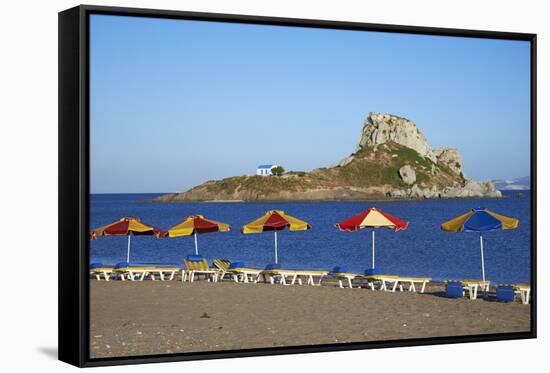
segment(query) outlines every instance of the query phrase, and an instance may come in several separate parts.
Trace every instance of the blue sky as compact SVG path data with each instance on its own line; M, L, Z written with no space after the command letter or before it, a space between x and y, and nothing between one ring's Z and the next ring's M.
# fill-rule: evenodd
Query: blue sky
M335 164L354 150L365 118L371 111L396 114L413 120L426 135L432 147L447 146L458 148L463 155L465 175L480 180L529 176L530 131L529 84L530 59L528 42L251 25L93 15L90 23L91 131L91 193L173 192L185 190L206 180L253 173L258 164L277 163L289 170L307 170Z

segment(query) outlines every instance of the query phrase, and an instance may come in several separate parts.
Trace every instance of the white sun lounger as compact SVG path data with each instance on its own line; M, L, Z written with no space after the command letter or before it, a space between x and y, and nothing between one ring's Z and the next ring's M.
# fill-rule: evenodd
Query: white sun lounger
M485 293L489 291L490 287L490 281L488 280L485 281L481 280L472 280L466 279L468 280L460 280L463 286L464 294L468 291L468 295L471 300L476 300L479 289Z
M235 282L250 283L257 283L263 271L260 269L250 268L244 267L246 268L234 268L230 270L232 277Z
M127 279L133 281L143 281L150 271L155 269L154 267L138 266L134 267L128 267L120 268L115 270L116 274L118 274L120 280L125 280Z
M322 280L328 273L327 271L309 270L301 270L279 269L272 269L270 270L265 270L259 275L264 277L265 281L274 284L278 280L280 284L285 285L295 285L297 282L300 286L304 284L314 286L320 286ZM301 281L305 278L305 282ZM318 279L316 284L315 279Z
M155 275L159 275L158 276L161 281L172 281L175 277L177 273L181 271L181 268L175 267L154 267L154 269L148 270L145 276L149 275L152 281L156 280ZM183 273L182 271L182 275L183 277Z
M258 279L263 276L264 281L272 284L276 284L277 279L280 284L285 285L289 285L293 283L291 282L296 281L295 276L296 272L292 270L280 269L270 269L268 270L264 270L258 275ZM298 279L299 283L301 284L301 279Z
M347 284L349 288L353 288L353 280L356 278L361 278L361 274L345 272L330 272L328 275L332 278L337 280L340 288L345 288L346 283Z
M404 291L403 285L407 283L409 292L417 292L416 286L418 285L420 288L420 293L424 293L426 285L431 281L431 278L409 277L405 277L390 275L369 275L364 277L372 283L374 281L380 281L380 290L395 292L398 288L402 291ZM374 286L370 287L374 290Z
M522 303L526 305L527 304L529 304L531 288L529 284L515 284L517 285L513 285L515 292L520 294Z
M101 280L101 276L102 274L105 280L105 281L109 281L110 279L111 274L113 274L114 267L99 267L97 268L90 269L90 275L94 275L95 276L97 280Z
M379 284L379 290L396 292L395 290L399 284L399 276L391 275L360 275L360 277L366 280L369 286L372 290L376 290L375 289L376 284Z
M299 284L302 285L302 278L306 278L305 285L316 286L321 286L323 278L328 275L328 271L310 270L294 270L294 274L292 278L291 284L294 285L297 280ZM315 279L318 279L316 284Z

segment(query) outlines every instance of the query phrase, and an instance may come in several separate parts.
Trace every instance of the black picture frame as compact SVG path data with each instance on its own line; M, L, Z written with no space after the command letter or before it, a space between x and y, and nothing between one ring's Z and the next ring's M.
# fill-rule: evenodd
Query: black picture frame
M536 94L536 50L537 34L377 24L320 20L266 17L178 11L81 5L59 13L59 221L59 360L81 367L239 357L378 348L536 338L537 319L536 242L537 215L536 124L537 119ZM89 265L87 232L89 232L89 176L89 43L88 20L92 14L209 21L266 25L294 26L316 28L373 31L396 33L516 40L528 41L531 46L531 176L532 180L531 201L531 283L532 289L531 330L527 332L432 338L290 347L265 348L241 350L91 359L89 353L89 288L88 271Z

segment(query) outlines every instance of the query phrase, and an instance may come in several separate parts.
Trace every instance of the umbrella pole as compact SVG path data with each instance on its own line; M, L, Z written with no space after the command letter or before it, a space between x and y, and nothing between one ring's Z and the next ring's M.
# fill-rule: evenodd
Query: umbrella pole
M131 240L131 234L128 234L128 238L127 251L127 262L129 266L130 260L130 256Z
M480 235L480 248L481 256L482 274L482 278L485 283L485 275L484 258L483 242L483 238L481 234Z
M275 264L279 263L278 262L278 245L277 236L277 232L275 229L274 234L275 251Z
M198 255L198 246L197 235L195 231L194 235L195 251L195 255Z
M374 270L375 266L375 228L373 228L372 235L372 267Z

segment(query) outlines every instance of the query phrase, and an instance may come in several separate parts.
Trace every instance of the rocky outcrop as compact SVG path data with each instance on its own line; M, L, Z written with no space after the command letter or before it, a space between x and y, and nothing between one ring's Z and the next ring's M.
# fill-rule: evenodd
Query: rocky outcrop
M415 183L416 181L416 174L414 169L409 165L405 165L400 168L398 172L400 176L404 183L408 184L406 185L411 185Z
M458 150L451 148L436 148L432 150L436 159L436 163L447 167L457 174L463 174L462 163L462 157Z
M478 182L464 177L461 155L458 150L450 148L431 148L426 137L413 121L390 114L370 113L364 123L355 152L344 159L336 166L316 169L310 172L288 173L279 177L245 176L230 177L222 180L211 180L190 189L186 192L164 195L153 200L157 202L192 201L276 201L349 200L380 199L466 198L501 197L500 193L491 182Z
M430 188L421 188L416 184L407 189L396 189L389 192L388 196L393 198L410 199L416 199L423 198L427 199L438 198L498 198L502 197L502 193L496 189L493 183L489 182L479 182L471 180L467 180L464 186L457 185L444 187L443 189L433 186Z
M364 123L363 128L357 146L356 151L373 146L386 143L391 141L417 151L421 156L426 157L435 162L435 158L431 150L426 137L417 127L413 121L390 114L370 113Z
M364 123L357 146L356 151L370 147L374 147L391 141L415 150L422 156L429 159L436 164L442 165L459 175L463 174L462 165L462 158L458 150L450 148L443 147L432 149L430 146L426 137L413 121L390 114L370 113ZM353 158L353 154L340 162L345 164Z

